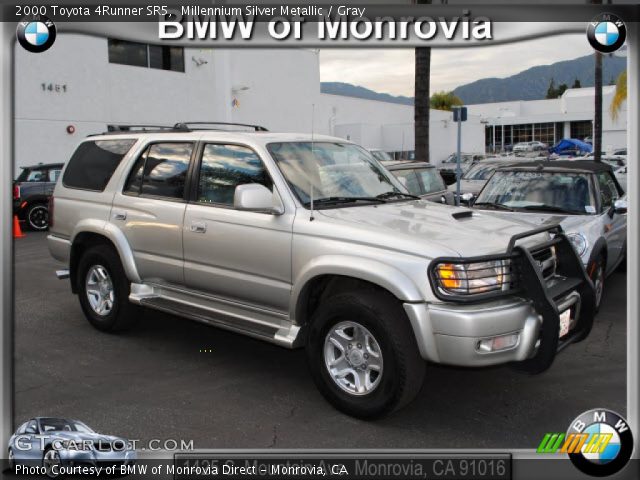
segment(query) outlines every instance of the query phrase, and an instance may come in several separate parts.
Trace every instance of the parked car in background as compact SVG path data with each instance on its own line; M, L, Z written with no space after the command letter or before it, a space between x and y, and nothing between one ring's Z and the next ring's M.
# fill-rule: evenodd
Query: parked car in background
M549 148L549 153L564 156L578 156L587 154L593 152L593 146L580 140L568 138L567 139L563 139L557 142L553 147Z
M627 156L627 148L623 148L621 149L617 149L612 152L612 155L617 156Z
M559 222L580 256L596 288L596 308L601 303L605 279L626 257L627 201L625 193L616 180L611 167L607 164L582 160L526 163L498 169L479 194L473 205L475 209L491 210L500 216L513 217L538 225Z
M425 162L391 161L381 162L407 189L412 194L418 196L424 199L445 204L454 205L454 194L448 191L443 179L434 165Z
M469 200L477 196L496 169L499 168L509 166L513 163L528 161L517 157L504 157L500 159L493 158L481 161L472 166L463 176L460 183L460 189L461 195L467 195L461 199L461 203L468 203ZM454 195L454 201L457 190L457 183L454 183L448 186L448 190Z
M513 153L524 152L532 152L545 150L549 147L545 143L538 141L529 141L527 142L520 142L515 144L513 148Z
M15 181L13 189L13 212L20 221L24 221L30 229L39 231L47 230L49 223L49 212L48 201L53 192L57 180L63 167L63 163L47 164L40 164L22 168L22 171Z
M456 181L457 157L456 153L453 153L442 162L439 171L447 186ZM487 158L486 154L474 153L461 153L461 169L463 174L473 165L478 162Z
M119 437L97 433L85 424L77 420L60 418L44 417L37 417L29 420L20 425L14 434L10 437L8 447L8 458L10 467L13 471L16 465L42 466L46 468L48 477L56 477L56 471L51 469L55 466L69 466L84 464L96 466L101 465L134 464L136 460L136 452L127 440Z

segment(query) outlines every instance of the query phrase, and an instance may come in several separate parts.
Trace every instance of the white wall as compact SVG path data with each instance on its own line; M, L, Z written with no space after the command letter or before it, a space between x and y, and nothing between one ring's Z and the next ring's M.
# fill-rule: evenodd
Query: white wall
M319 62L318 51L309 49L185 49L185 73L108 63L107 39L61 33L52 49L40 54L32 54L16 46L16 121L16 162L17 166L43 162L65 162L79 141L89 134L105 131L107 124L172 124L178 121L223 121L263 125L273 131L310 132L312 127L312 107L315 132L348 138L366 147L392 151L414 150L413 107L404 105L320 93ZM455 129L451 125L451 113L433 110L430 130L432 162L441 161L455 149ZM481 151L484 147L484 129L477 120L467 122L464 127L464 150ZM42 89L41 84L66 85L66 91L54 92ZM77 129L73 135L65 131L70 124Z

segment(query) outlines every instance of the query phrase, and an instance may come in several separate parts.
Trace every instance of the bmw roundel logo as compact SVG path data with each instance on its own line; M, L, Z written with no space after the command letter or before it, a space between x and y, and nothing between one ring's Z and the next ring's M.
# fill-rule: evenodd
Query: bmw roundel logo
M589 42L594 49L603 53L610 53L616 51L624 44L626 37L626 27L623 21L617 16L613 14L604 13L595 17L589 24L587 31L587 35Z
M22 21L18 23L16 35L18 40L22 47L31 52L37 53L45 51L51 47L55 41L56 35L56 28L54 23L46 17L40 15Z
M633 449L633 438L630 428L625 419L615 412L605 409L595 409L586 412L577 417L571 424L566 435L571 435L579 448L574 449L569 455L571 461L582 472L592 476L602 477L611 475L619 471L629 462Z

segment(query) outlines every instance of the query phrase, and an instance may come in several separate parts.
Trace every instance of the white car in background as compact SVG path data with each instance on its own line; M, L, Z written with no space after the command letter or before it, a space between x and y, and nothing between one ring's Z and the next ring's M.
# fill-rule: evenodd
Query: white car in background
M530 152L546 150L548 146L544 143L539 141L530 141L528 142L521 142L514 145L513 150L514 153L523 152Z
M627 192L627 166L624 166L614 171L614 174L618 182L625 192Z

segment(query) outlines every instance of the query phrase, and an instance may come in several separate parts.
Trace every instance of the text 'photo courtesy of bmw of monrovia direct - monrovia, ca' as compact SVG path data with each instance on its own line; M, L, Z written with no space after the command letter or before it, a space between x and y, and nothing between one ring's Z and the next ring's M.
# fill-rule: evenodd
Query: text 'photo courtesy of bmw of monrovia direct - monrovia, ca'
M160 310L287 347L305 347L311 376L326 399L343 412L362 418L381 417L409 403L421 388L427 361L470 368L509 363L528 374L548 370L559 351L588 337L596 310L596 290L574 246L558 223L533 224L483 211L428 202L412 194L364 148L343 139L328 136L269 132L261 126L182 123L153 130L113 125L110 132L85 138L65 166L49 205L50 228L48 243L51 254L69 267L57 275L68 280L90 324L105 332L123 331L132 325L142 308Z

